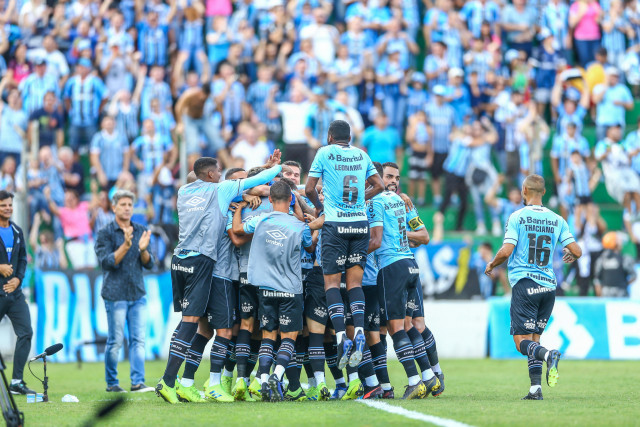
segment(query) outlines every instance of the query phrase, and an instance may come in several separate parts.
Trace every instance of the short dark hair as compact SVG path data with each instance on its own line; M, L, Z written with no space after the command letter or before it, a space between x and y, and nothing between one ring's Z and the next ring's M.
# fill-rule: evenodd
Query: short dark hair
M256 175L260 173L265 170L266 170L266 168L259 166L258 167L254 167L248 170L248 177L251 177Z
M372 163L376 169L379 175L382 176L383 174L383 167L381 163L376 161L372 162Z
M283 161L283 165L292 167L296 167L301 171L299 172L303 173L303 169L301 163L297 161L293 160L288 160L284 162Z
M8 191L4 190L0 190L0 201L7 200L5 199L12 198L12 199L14 198L14 194Z
M200 178L207 173L210 168L218 168L218 163L217 159L209 157L201 157L195 161L194 166L194 172L198 178Z
M399 169L398 165L394 162L385 162L382 166L383 169L387 167L391 167L399 170Z
M328 131L328 135L332 137L335 142L346 142L350 141L351 133L350 125L346 121L342 120L334 120L330 125Z
M273 202L286 202L290 200L291 196L291 189L289 185L285 182L281 180L276 182L271 185L270 190L270 197Z
M230 179L231 176L238 172L242 172L245 170L242 168L230 168L232 169L228 169L225 175L225 179Z

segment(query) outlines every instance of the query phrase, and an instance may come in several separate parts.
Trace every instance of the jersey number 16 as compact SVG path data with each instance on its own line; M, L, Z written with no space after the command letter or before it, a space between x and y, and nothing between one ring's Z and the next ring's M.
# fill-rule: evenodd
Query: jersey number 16
M547 235L540 235L538 236L534 233L528 234L529 242L528 263L537 265L541 267L547 265L549 261L551 253L551 248L544 245L551 243L551 237Z

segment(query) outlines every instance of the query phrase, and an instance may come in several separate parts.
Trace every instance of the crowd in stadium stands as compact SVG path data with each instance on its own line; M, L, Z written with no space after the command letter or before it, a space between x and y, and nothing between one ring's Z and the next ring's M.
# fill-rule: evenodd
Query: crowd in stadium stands
M624 207L624 221L634 243L639 240L640 174L640 131L624 119L640 86L640 4L634 0L577 0L570 5L561 0L305 0L114 0L98 1L0 0L0 189L28 192L36 266L45 267L94 267L92 240L98 229L113 219L109 198L116 188L132 190L138 197L134 221L150 226L154 232L153 247L161 260L175 239L175 196L179 178L179 144L184 142L190 167L200 155L218 156L226 167L250 168L264 163L275 144L284 143L284 160L298 160L307 171L316 149L326 143L329 122L343 118L352 125L354 143L366 149L373 161L398 161L410 179L408 193L420 207L431 202L439 211L434 218L437 227L443 227L445 208L458 205L456 229L462 229L469 197L477 220L476 233L501 235L506 218L522 204L518 185L527 173L542 173L544 148L549 144L558 206L591 253L591 272L602 247L599 241L605 227L590 194L601 178L609 194ZM585 119L595 122L597 140L587 141L583 135ZM26 144L28 159L21 159Z

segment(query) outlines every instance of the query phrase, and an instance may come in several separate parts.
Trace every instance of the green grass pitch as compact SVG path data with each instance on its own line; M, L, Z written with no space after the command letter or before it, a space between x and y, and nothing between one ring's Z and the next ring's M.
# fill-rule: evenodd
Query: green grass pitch
M521 360L445 360L441 362L446 378L446 390L441 397L414 401L395 400L386 402L409 410L465 423L473 426L594 425L630 426L640 424L640 388L638 384L639 362L586 361L560 361L560 381L553 390L546 386L543 373L543 387L544 401L520 401L530 388L526 359ZM153 393L137 394L126 393L126 405L101 424L107 426L212 426L319 426L346 427L355 426L424 425L425 422L371 408L353 401L349 402L215 403L168 405ZM100 364L49 364L50 403L26 404L26 396L16 396L19 408L24 412L26 426L79 426L113 395L105 392L104 366ZM396 394L401 396L406 382L401 365L396 361L390 361L389 367ZM164 361L157 361L146 364L147 384L153 386L164 370ZM121 386L129 388L127 363L120 363ZM195 382L202 385L208 373L208 361L204 361ZM30 387L41 391L41 386L26 369L25 379ZM64 394L74 394L81 403L61 403ZM43 369L39 362L33 362L32 367L40 377Z

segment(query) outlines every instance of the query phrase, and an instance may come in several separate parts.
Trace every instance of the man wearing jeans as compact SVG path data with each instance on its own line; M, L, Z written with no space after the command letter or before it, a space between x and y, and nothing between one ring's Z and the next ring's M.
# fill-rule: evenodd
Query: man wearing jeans
M125 319L128 327L129 343L129 357L131 368L131 392L153 391L153 387L147 387L144 383L144 366L145 350L144 346L146 318L146 300L142 268L150 269L154 263L154 258L148 250L150 232L141 225L131 222L131 217L133 212L134 194L124 190L119 190L113 195L112 204L116 220L101 229L98 234L95 246L96 253L104 272L104 277L101 295L104 300L108 322L108 335L105 353L105 373L108 392L125 392L119 385L117 374L117 364L124 335Z

